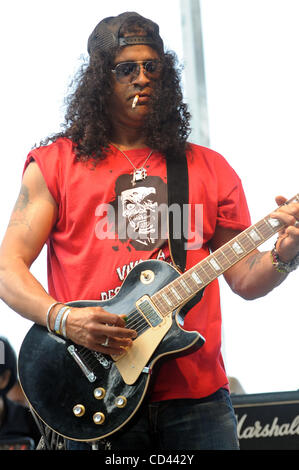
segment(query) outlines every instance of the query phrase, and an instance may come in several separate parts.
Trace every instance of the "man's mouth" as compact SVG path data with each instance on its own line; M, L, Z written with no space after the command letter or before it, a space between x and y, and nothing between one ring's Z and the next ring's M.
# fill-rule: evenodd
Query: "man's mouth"
M145 104L149 101L150 97L150 95L146 93L139 93L129 98L132 102L132 109L135 109L136 106Z
M149 101L150 97L150 95L144 94L143 95L139 95L139 96L138 100L136 104L137 106L140 105L145 104Z

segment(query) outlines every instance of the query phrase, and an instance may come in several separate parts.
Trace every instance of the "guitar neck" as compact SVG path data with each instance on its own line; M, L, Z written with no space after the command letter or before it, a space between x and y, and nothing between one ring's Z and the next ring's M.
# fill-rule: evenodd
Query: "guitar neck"
M258 222L239 234L172 282L153 295L151 299L164 317L174 310L182 306L197 293L222 274L249 254L279 231L284 228L284 224L277 219L272 218L269 214ZM299 202L299 194L298 194L284 204Z

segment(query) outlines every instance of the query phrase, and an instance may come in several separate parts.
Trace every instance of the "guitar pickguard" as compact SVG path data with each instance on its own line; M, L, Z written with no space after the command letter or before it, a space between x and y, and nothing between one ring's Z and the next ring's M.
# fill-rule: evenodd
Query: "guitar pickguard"
M134 340L132 347L127 350L127 352L116 361L116 365L125 383L131 385L135 383L152 356L155 350L172 325L172 318L169 316L163 320L163 322L154 328L152 327L147 330L139 337Z

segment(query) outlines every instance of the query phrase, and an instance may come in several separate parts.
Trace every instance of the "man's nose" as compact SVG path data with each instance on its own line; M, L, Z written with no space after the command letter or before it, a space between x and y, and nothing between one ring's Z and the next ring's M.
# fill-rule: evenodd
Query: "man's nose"
M138 75L133 82L134 84L138 84L139 86L143 86L147 85L150 81L150 79L146 76L144 68L141 64L140 66L139 73Z

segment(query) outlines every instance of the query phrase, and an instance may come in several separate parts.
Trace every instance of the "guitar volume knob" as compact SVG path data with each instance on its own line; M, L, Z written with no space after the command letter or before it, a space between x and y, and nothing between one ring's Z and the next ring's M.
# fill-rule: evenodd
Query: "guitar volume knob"
M96 412L93 416L93 420L96 425L100 425L104 423L105 419L105 415L101 412Z
M78 404L73 407L73 414L77 417L82 417L85 413L85 409L84 405L80 404Z
M99 387L94 390L94 397L98 400L100 400L104 398L106 394L106 390L104 388L100 387Z
M127 405L127 401L126 397L122 396L118 396L115 400L115 405L119 408L123 408Z

